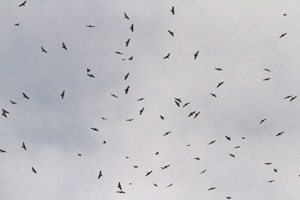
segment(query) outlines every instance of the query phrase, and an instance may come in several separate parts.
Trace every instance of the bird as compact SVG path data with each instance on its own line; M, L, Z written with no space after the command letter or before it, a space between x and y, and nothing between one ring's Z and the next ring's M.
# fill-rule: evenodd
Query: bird
M45 53L47 53L47 51L42 47L41 46L41 51Z
M216 98L217 97L216 94L210 93L212 96Z
M156 188L158 185L154 183L153 184Z
M294 100L297 96L295 96L291 98L290 101L290 102Z
M34 167L32 167L32 172L36 174L37 174L36 169L35 171Z
M285 13L283 13L283 16L287 16L287 14Z
M207 145L210 145L216 142L216 140L214 140L212 141Z
M155 155L159 155L159 152L156 152Z
M273 163L268 162L263 164L267 165L271 165Z
M190 104L190 102L188 102L186 103L181 107L183 108Z
M138 166L133 166L134 168L138 168Z
M235 146L234 149L240 148L240 146Z
M178 107L180 107L180 103L176 101L175 102Z
M125 12L124 14L124 18L128 19L129 21L129 18L127 14Z
M167 186L165 187L170 187L175 183L172 183Z
M119 97L113 94L110 95L116 98L117 98Z
M21 23L17 23L13 25L18 26L21 25L19 24Z
M285 37L284 36L288 33L284 33L280 35L279 38Z
M107 118L101 117L102 120L109 120Z
M145 99L146 98L139 98L141 99L137 99L137 101L141 101Z
M169 30L167 31L171 34L170 35L174 37L174 32L173 32Z
M124 194L126 192L122 191L117 191L117 193Z
M264 68L265 71L270 72L272 71L266 68Z
M144 106L140 111L140 116L143 112L144 110Z
M207 190L215 190L216 188L217 187L212 187Z
M195 113L194 118L195 118L200 114L200 110L199 112Z
M92 78L94 78L96 77L92 74L88 74L86 75Z
M20 7L25 6L25 5L27 1L25 1L18 6Z
M278 170L274 168L274 170L273 168L274 172L276 172L277 174Z
M201 172L199 173L201 174L205 173L207 170L206 168L205 170L204 170Z
M134 25L133 23L130 27L130 29L133 33L134 31Z
M172 132L170 131L166 132L163 136L166 136L170 134Z
M224 70L220 68L215 68L215 70L220 71Z
M129 75L129 73L127 73L124 78L124 80L128 80L127 79Z
M224 82L220 82L219 84L218 82L217 88L221 86Z
M92 127L90 128L94 131L99 131L97 128Z
M229 154L230 156L235 158L235 155L231 154Z
M98 177L99 180L103 175L102 176L102 171L100 171Z
M89 73L91 71L88 67L87 69L87 73Z
M162 58L164 59L169 59L170 55L170 53L169 53L164 57Z
M197 111L194 111L192 112L187 116L190 117Z
M61 93L61 98L63 99L64 98L65 90Z
M62 48L66 50L67 50L67 48L64 42L62 42Z
M118 52L120 51L115 51L116 54L122 55L124 53Z
M11 100L8 100L13 104L17 104L17 103Z
M121 183L119 182L118 181L118 186L117 187L122 191Z
M128 94L129 88L131 86L127 86L127 88L125 90L125 94Z
M292 97L292 95L287 95L289 96L284 97L284 99L287 99Z
M27 150L25 143L23 141L21 148L24 148L22 149Z
M231 139L231 137L227 136L225 136L226 139L230 141Z
M198 56L199 51L197 51L194 55L194 59L196 59Z
M271 183L275 181L276 180L272 180L268 181L268 183Z
M267 78L263 79L263 81L267 81L271 79L272 78Z
M162 169L163 170L169 167L171 165L167 165L160 168Z
M262 124L266 119L267 118L263 119L262 119L259 124Z
M86 25L86 27L90 28L94 28L96 26L92 25Z
M82 156L82 154L77 154L78 156Z
M23 98L25 98L29 100L29 98L24 92L23 94Z
M177 101L181 103L182 102L180 98L175 98L175 101Z
M133 60L133 56L132 56L127 60L131 60L132 61Z
M173 15L175 15L175 12L174 5L171 10L170 10Z
M283 134L285 132L283 131L275 135L278 136L279 136Z
M200 159L199 157L197 157L193 159L197 160L201 160Z
M2 116L6 117L7 119L7 115L5 114L9 114L9 112L2 108Z
M133 121L135 119L126 119L126 121Z
M125 42L126 46L127 47L128 47L130 40L130 38Z
M6 151L1 149L0 148L0 153L6 153Z
M147 172L145 176L147 177L148 176L154 171L152 170L148 172Z
M226 197L227 199L231 199L231 197L227 196Z
M164 118L161 114L160 117L163 121L164 119Z

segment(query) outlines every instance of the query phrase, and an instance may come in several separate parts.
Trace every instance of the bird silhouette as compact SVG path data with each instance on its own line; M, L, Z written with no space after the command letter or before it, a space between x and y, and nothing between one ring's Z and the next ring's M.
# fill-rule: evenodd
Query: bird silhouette
M164 165L166 166L161 167L162 170L166 169L171 165Z
M128 19L129 21L129 18L127 14L125 12L124 14L124 18Z
M165 187L170 187L175 183L172 183L167 186Z
M265 71L270 72L272 71L266 68L264 68Z
M21 148L24 148L22 149L27 150L25 143L23 141Z
M272 78L267 78L263 79L263 81L267 81L271 79Z
M166 136L170 134L172 132L170 131L166 132L163 136Z
M235 146L234 149L240 148L240 146Z
M21 25L19 24L21 23L17 23L13 25L18 26Z
M193 159L197 160L201 160L200 159L199 157L197 157Z
M130 27L130 29L133 33L134 31L134 25L133 23Z
M226 139L230 141L231 139L231 137L227 136L225 136Z
M96 26L92 25L86 25L86 27L90 28L94 28Z
M278 170L274 168L274 170L273 168L274 172L276 172L277 174Z
M154 171L152 170L148 172L147 172L145 176L147 177L148 176Z
M61 93L61 98L63 99L64 98L65 90Z
M114 94L112 94L110 95L116 98L117 98L119 97Z
M235 155L233 154L228 154L232 157L235 158Z
M6 119L7 117L6 113L7 114L9 114L9 112L2 108L2 117L3 115Z
M47 51L42 47L41 46L41 51L45 53L47 53Z
M174 36L174 32L173 32L169 30L168 31L173 38Z
M119 182L118 181L118 186L117 187L122 191L121 183Z
M141 101L145 99L146 98L139 98L141 99L137 99L137 101Z
M215 190L216 188L217 187L212 187L207 190Z
M180 103L177 101L175 101L176 105L179 107L180 107Z
M9 99L10 103L14 104L18 104L17 103L11 100L10 101Z
M267 165L271 165L273 163L270 162L268 162L263 164Z
M291 98L290 101L290 102L294 100L294 99L298 97L296 96L295 96Z
M171 10L170 10L173 15L175 15L175 12L174 5Z
M212 141L207 145L210 145L216 142L216 140L214 140Z
M116 54L122 55L124 53L118 52L120 51L115 51Z
M220 71L224 70L220 68L215 68L215 70Z
M181 107L183 108L190 104L190 102L188 102L186 103Z
M127 88L125 90L125 94L128 94L129 88L131 86L127 86Z
M29 98L24 92L23 94L23 98L25 98L29 100Z
M126 121L133 121L135 119L126 119Z
M153 184L156 188L158 185L154 183Z
M175 98L175 101L177 101L181 103L182 102L180 98Z
M140 111L140 116L143 112L144 110L144 106Z
M197 59L199 51L197 51L194 55L194 59Z
M18 6L20 7L25 6L25 5L27 1L25 1Z
M268 181L268 183L271 183L275 181L276 180L272 180Z
M165 118L165 116L164 118L161 114L160 117L163 121Z
M170 55L170 53L169 53L164 57L162 58L164 59L169 59Z
M284 97L284 99L287 99L292 97L292 95L291 95Z
M92 78L94 78L96 77L92 74L88 74L86 75Z
M6 151L1 149L0 148L0 153L6 153Z
M288 33L284 33L280 35L279 38L285 37L284 36Z
M36 174L37 174L36 169L35 171L34 167L32 167L32 172Z
M195 113L194 118L195 118L200 114L200 110L199 112Z
M224 82L220 82L219 84L218 82L217 88L221 86Z
M267 118L263 119L262 119L259 124L262 124L266 119Z
M127 60L131 60L132 61L133 60L133 56L132 56Z
M97 128L93 127L90 128L94 131L99 131Z
M210 93L211 95L212 96L216 98L217 97L216 94Z
M275 135L278 136L279 136L283 134L285 132L283 131Z
M122 191L117 191L117 193L124 194L126 192Z
M130 38L125 42L126 46L127 47L128 47L130 40Z
M66 50L67 50L67 48L64 42L62 42L62 48Z
M124 78L124 80L128 80L127 79L129 75L129 73L127 73Z
M100 171L98 177L99 180L103 175L102 176L102 171Z
M190 117L197 111L194 111L192 112L187 116Z
M206 168L205 170L204 170L201 172L199 173L201 174L205 173L207 170Z

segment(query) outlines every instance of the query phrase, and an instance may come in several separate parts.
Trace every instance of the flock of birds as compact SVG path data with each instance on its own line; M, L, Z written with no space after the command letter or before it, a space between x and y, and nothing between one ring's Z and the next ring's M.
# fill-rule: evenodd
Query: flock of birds
M183 102L182 98L175 97L174 102L176 106L184 108L189 106L190 102ZM189 118L197 118L201 111L192 110L187 116ZM121 182L116 183L117 193L123 194L127 193L123 189ZM8 118L10 113L7 108L2 108L2 117ZM298 97L294 95L289 95L282 98L288 100L291 102L295 100ZM95 75L93 74L91 69L87 68L87 76L91 78L95 78ZM171 37L175 37L175 31L167 30ZM124 90L124 94L128 94L130 90L130 86L127 86ZM196 60L199 55L199 51L196 51L192 57ZM102 170L100 170L97 178L100 179L104 176ZM61 46L64 50L68 50L66 43L62 42ZM220 81L222 82L217 83L216 88L222 87L225 81ZM130 38L125 41L125 47L129 46L131 40ZM22 94L24 99L30 100L29 96L23 92ZM63 100L66 93L64 89L60 95ZM41 46L41 53L48 53L46 49ZM97 132L100 130L96 127L90 127L91 130ZM170 167L170 164L161 167L161 170L164 170ZM209 191L218 189L214 186L213 186L206 189ZM27 148L24 141L21 146L26 152ZM175 9L173 6L170 11L172 15L175 15ZM145 109L144 107L139 110L139 115L142 115ZM147 172L145 174L146 177L152 174L153 170L151 170ZM85 26L88 28L95 28L95 25L89 24ZM134 23L128 28L134 33ZM171 54L169 53L161 59L169 59ZM168 136L172 131L167 131L161 136ZM37 174L38 172L33 166L31 169L34 174ZM124 12L124 17L126 20L130 20L129 16ZM18 103L12 100L8 100L12 105L16 105ZM124 77L125 82L129 77L130 73L127 73ZM282 135L284 132L283 130L275 135L277 137ZM215 144L216 140L212 140L207 144L210 145ZM268 76L261 81L268 81L272 79ZM24 7L27 1L25 1L18 6L20 7ZM217 94L213 93L209 93L212 97L217 98ZM267 119L265 118L261 120L260 119L259 124L264 123ZM173 182L165 186L168 188L174 185L174 182ZM278 37L281 38L287 35L287 33L283 33ZM0 153L6 153L6 150L0 148ZM227 154L233 158L237 157L232 153ZM220 72L224 69L220 68L215 68L215 70ZM231 137L226 135L226 140L231 141ZM206 169L202 171L201 170L200 174L204 174L208 170ZM123 55L123 53L119 51L114 52L119 55ZM120 98L115 94L109 94L115 98ZM166 118L161 114L159 119L163 120ZM271 73L270 69L265 68L264 71ZM133 55L127 59L128 60L133 61ZM232 148L237 149L241 148L241 146L235 146ZM265 165L272 165L272 162L266 162ZM266 182L271 183L276 181L272 179ZM276 174L279 169L274 168L273 170ZM136 101L142 101L146 98L140 98ZM194 159L199 161L201 157L195 157ZM158 187L158 183L153 183L153 186ZM102 116L101 120L109 120ZM19 26L21 24L16 22L15 26ZM132 121L135 119L126 119L126 121ZM231 199L231 196L226 196L226 199ZM138 166L134 164L133 168L138 168ZM159 156L159 151L154 154ZM77 154L78 156L82 156L82 154ZM287 16L287 13L282 15ZM244 136L242 139L246 139ZM105 145L106 141L103 142ZM126 60L124 58L121 60Z

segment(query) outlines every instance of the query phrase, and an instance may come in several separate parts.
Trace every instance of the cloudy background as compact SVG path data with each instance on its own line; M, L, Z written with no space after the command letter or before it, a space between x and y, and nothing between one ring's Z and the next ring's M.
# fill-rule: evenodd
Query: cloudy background
M181 1L177 0L155 1L146 0L76 1L65 0L41 1L28 0L24 8L18 6L23 2L14 0L0 2L0 106L10 113L0 119L0 149L7 151L0 154L0 198L7 200L22 199L26 200L101 199L160 199L190 200L203 199L249 199L296 200L300 199L300 146L299 103L298 98L291 102L283 97L290 95L299 96L300 26L300 2L291 0L287 1L266 0L262 1L213 0L207 1ZM180 98L182 103L191 102L184 108L175 106L174 98ZM201 112L197 118L187 117L191 111ZM117 182L121 182L124 194L118 194ZM88 67L95 78L87 76ZM198 50L200 55L194 61L194 54ZM22 142L26 143L27 151L21 148ZM62 42L66 44L68 51L61 48ZM29 96L30 100L23 99L23 92ZM130 24L134 24L134 32L129 31ZM64 89L66 94L63 100L60 95ZM104 176L97 180L100 169ZM219 82L225 82L221 87L215 88ZM123 90L130 85L127 96ZM169 11L175 6L175 16ZM125 42L130 38L130 44L125 48ZM99 132L92 131L91 127L99 128ZM174 38L169 34L168 30L174 31ZM285 37L278 39L282 33L288 33ZM32 173L31 167L36 168L37 174ZM42 54L41 45L48 53ZM9 100L16 101L17 105L12 105ZM125 11L131 20L124 18ZM119 55L114 52L119 50L124 55ZM163 59L169 52L171 58ZM128 79L124 80L126 73L130 73ZM225 136L231 136L231 141L226 140ZM168 163L170 168L161 170ZM144 175L153 169L149 177ZM167 131L172 131L169 135L163 136ZM142 116L138 112L144 107ZM209 192L210 187L218 188ZM282 136L274 136L283 131ZM207 145L215 139L215 144ZM85 26L94 25L94 29ZM215 71L220 67L224 71ZM269 77L270 81L261 81ZM217 94L216 99L210 93ZM125 119L134 119L131 123ZM258 124L265 117L265 122ZM273 163L267 167L266 162ZM109 95L114 93L118 98ZM160 115L166 117L162 121ZM133 55L133 61L128 60ZM136 100L143 97L143 101Z

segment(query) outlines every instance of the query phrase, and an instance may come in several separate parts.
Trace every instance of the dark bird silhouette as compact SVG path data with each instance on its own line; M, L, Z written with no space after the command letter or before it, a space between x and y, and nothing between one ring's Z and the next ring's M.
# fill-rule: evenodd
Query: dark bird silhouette
M25 98L29 100L29 98L24 92L23 94L23 98Z
M119 182L118 181L118 186L117 187L122 191L121 183Z
M166 132L163 136L166 136L170 134L172 132L170 131Z
M34 167L32 167L32 172L36 174L37 174L36 169L35 171Z
M182 102L180 98L175 98L175 101L177 101L181 103Z
M205 170L204 170L201 172L199 173L201 174L205 173L207 170L206 168Z
M27 1L25 1L18 6L20 7L25 6L25 5Z
M235 158L235 155L231 154L229 154L230 156Z
M127 73L124 78L124 80L128 80L127 79L129 75L129 73Z
M79 156L83 156L81 154L77 154Z
M183 108L190 104L190 102L188 102L186 103L181 107Z
M196 118L200 113L200 111L196 113L195 114L194 118Z
M227 136L225 136L226 139L230 141L231 139L231 137Z
M106 144L106 141L103 141L103 144Z
M217 97L216 94L210 93L212 96L216 98Z
M88 74L86 75L92 78L94 78L96 77L92 74Z
M180 107L180 103L176 101L175 102L178 107Z
M274 168L274 172L276 172L277 174L278 170Z
M13 25L18 26L21 25L19 24L21 23L17 23Z
M146 98L139 98L141 99L137 99L137 101L141 101L145 99Z
M133 121L135 119L126 119L126 121Z
M262 119L259 124L262 124L266 119L267 118L263 119Z
M118 52L120 51L115 51L116 54L122 55L124 53Z
M163 121L164 119L164 118L161 114L160 117Z
M283 13L283 16L287 16L287 14L285 13Z
M197 111L194 111L192 112L187 116L190 117Z
M234 149L240 148L240 146L235 146Z
M279 136L283 134L285 132L283 131L275 135L278 136Z
M130 29L133 33L134 31L134 25L133 23L130 27Z
M155 155L159 155L159 152L156 152Z
M268 181L268 183L271 183L275 181L276 180L272 180Z
M138 168L138 166L133 166L134 168Z
M264 68L265 71L270 72L272 71L266 68Z
M148 172L147 172L145 176L147 177L148 176L154 171L152 170Z
M3 115L6 119L7 117L6 113L7 114L9 114L9 112L2 108L2 117Z
M169 30L168 31L173 38L174 36L174 32L173 32Z
M89 73L91 71L88 67L87 69L87 73Z
M66 50L67 50L67 48L64 42L62 42L62 48Z
M47 53L47 51L42 47L41 46L41 51L45 53Z
M273 163L268 162L263 164L267 165L271 165Z
M167 165L160 168L162 169L163 170L169 167L171 165Z
M21 148L24 148L22 149L27 150L25 143L23 141Z
M199 157L197 157L193 159L197 160L201 160L200 159Z
M225 198L230 199L232 198L228 196Z
M174 5L171 10L170 10L173 15L175 15L175 12Z
M13 104L17 104L17 103L11 100L8 100Z
M63 100L65 92L64 90L61 94L61 97Z
M130 38L125 42L126 46L127 47L128 47L130 40Z
M220 68L215 68L215 70L220 71L224 70Z
M94 28L96 26L92 25L86 25L86 27L90 28Z
M169 59L170 53L169 53L162 59Z
M97 128L92 127L90 128L94 131L99 131Z
M197 51L194 55L194 59L197 59L199 51Z
M110 95L116 98L117 98L119 97L113 94Z
M99 180L103 175L102 176L102 171L100 171L98 177Z
M6 151L1 149L0 148L0 153L6 153Z
M133 56L132 56L127 60L131 60L132 61L133 60Z
M292 97L292 95L291 95L284 97L284 99L287 99Z
M153 184L156 188L158 185L154 183Z
M267 78L263 79L263 81L267 81L271 79L272 78Z
M144 106L140 111L140 116L143 112L144 110Z
M207 190L215 190L216 188L217 187L212 187Z
M107 118L101 117L102 120L109 120Z
M124 194L126 193L123 191L117 191L117 193Z
M129 21L129 18L127 14L125 12L124 14L124 18L128 19Z
M288 33L284 33L280 35L279 38L285 37L284 36Z
M224 82L220 82L219 84L218 82L217 88L221 86Z
M125 90L125 94L128 94L129 88L131 86L127 86L127 88Z
M172 183L167 186L165 187L170 187L175 183Z
M297 96L295 96L291 98L290 101L290 102L294 100Z
M212 141L207 145L210 145L216 142L216 140L214 140Z

